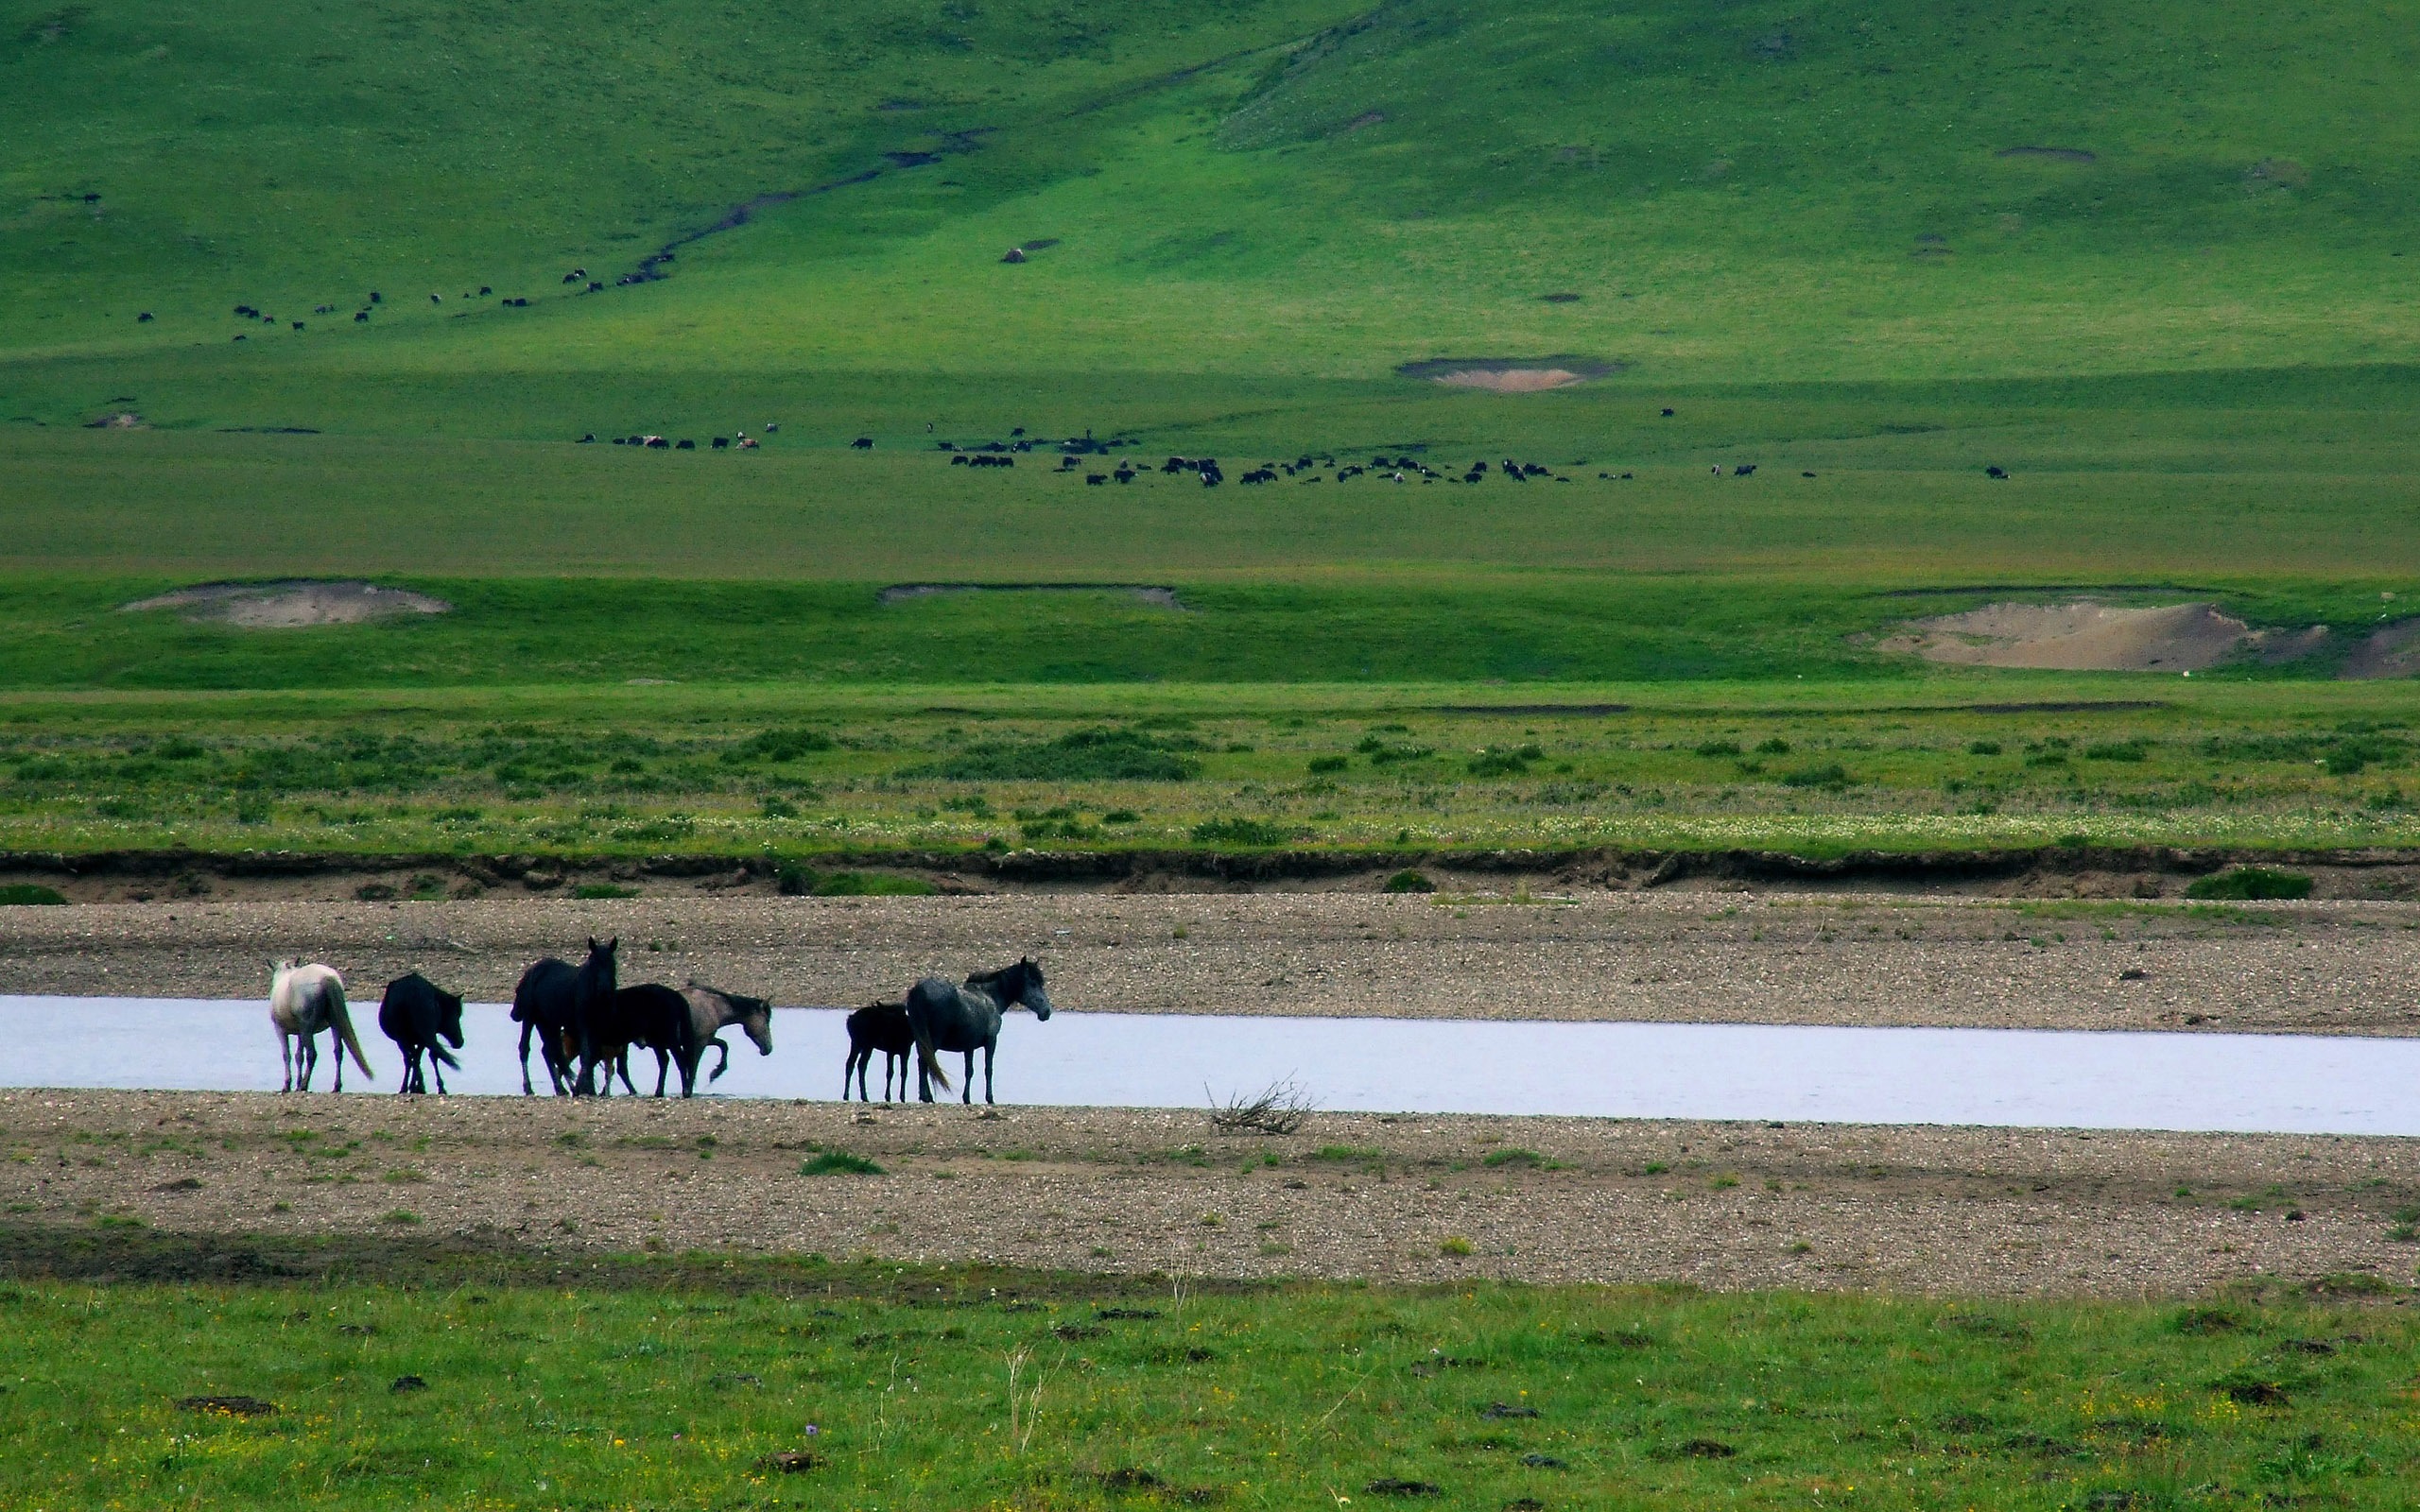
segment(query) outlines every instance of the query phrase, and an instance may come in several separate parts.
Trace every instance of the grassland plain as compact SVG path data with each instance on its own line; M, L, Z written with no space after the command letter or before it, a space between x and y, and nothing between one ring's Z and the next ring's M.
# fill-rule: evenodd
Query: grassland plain
M1687 1288L1185 1286L974 1268L639 1258L574 1265L557 1285L516 1284L476 1263L379 1264L375 1246L355 1246L372 1278L288 1285L15 1283L3 1291L7 1495L25 1506L389 1505L399 1497L494 1505L1088 1507L1163 1503L1279 1506L1405 1497L1436 1506L2159 1508L2277 1503L2397 1507L2415 1465L2408 1385L2418 1344L2406 1311L2259 1295L2198 1306L1695 1295Z

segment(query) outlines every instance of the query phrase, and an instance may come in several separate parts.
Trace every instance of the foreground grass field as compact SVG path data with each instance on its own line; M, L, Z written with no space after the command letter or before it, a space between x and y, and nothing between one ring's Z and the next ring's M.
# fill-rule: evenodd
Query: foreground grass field
M568 1284L532 1284L500 1274L291 1285L14 1283L0 1291L0 1422L13 1450L0 1464L0 1496L21 1506L393 1505L399 1499L502 1507L1329 1505L1389 1502L1476 1509L1561 1507L2187 1508L2266 1505L2399 1506L2419 1463L2409 1388L2420 1344L2399 1297L2346 1306L2270 1291L2201 1305L1986 1302L1473 1285L1430 1291L1284 1284L1240 1291L1030 1274L696 1258L688 1263L602 1260Z

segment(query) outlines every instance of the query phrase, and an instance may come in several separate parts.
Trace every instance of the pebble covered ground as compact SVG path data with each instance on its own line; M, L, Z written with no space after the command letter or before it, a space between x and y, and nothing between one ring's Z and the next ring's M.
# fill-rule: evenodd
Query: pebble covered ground
M2420 1253L2404 1211L2420 1198L2414 1141L1423 1116L1319 1115L1294 1136L1219 1135L1196 1112L827 1104L15 1091L0 1093L0 1225L127 1225L189 1233L343 1233L514 1244L563 1254L703 1249L1235 1278L1298 1276L1422 1282L1468 1278L2009 1295L2188 1296L2256 1279L2343 1291L2411 1282ZM876 1164L882 1174L804 1174L803 1165L834 1151Z
M922 974L959 976L1030 954L1046 963L1054 1001L1072 1012L1112 1011L2420 1034L2420 903L2337 902L2196 908L2121 902L2039 902L1789 893L1611 893L1590 889L1561 898L1340 894L1045 895L827 900L747 896L596 901L500 896L441 903L195 900L100 905L0 908L0 993L263 997L273 955L330 962L372 1003L383 982L414 968L475 1001L508 1001L521 970L543 954L577 957L587 936L619 936L623 982L700 980L790 1005L854 1005L900 994Z

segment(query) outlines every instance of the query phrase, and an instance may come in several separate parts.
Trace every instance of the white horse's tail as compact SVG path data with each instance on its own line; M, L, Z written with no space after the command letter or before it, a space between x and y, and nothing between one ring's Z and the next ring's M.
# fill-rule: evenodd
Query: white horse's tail
M328 985L330 996L328 1012L331 1023L346 1047L350 1049L356 1064L365 1075L374 1074L368 1064L359 1040L352 1023L341 980L332 978Z

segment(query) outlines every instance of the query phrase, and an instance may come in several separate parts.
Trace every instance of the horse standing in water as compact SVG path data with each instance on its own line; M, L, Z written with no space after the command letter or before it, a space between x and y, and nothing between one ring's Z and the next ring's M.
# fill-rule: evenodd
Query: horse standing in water
M654 1050L660 1065L656 1096L665 1096L668 1065L677 1062L683 1070L683 1097L694 1095L694 1069L701 1056L695 1043L691 1005L680 992L657 983L617 988L605 1003L582 1018L577 1093L610 1096L616 1074L632 1096L638 1094L627 1069L631 1048Z
M444 1047L441 1040L458 1049L463 1045L460 996L441 990L416 971L389 983L379 1009L379 1028L397 1044L406 1061L399 1094L425 1094L426 1086L423 1069L424 1054L436 1076L440 1095L446 1093L441 1068L451 1066L459 1071L459 1063Z
M542 1057L556 1095L571 1094L578 1090L575 1062L586 1050L586 1023L591 1015L604 1010L615 988L617 936L600 945L591 936L587 956L579 969L552 956L533 964L524 974L516 988L511 1018L523 1025L519 1047L525 1095L533 1094L527 1059L533 1034L538 1038Z
M936 1050L964 1052L966 1083L961 1101L971 1105L974 1051L983 1050L987 1104L994 1102L992 1084L993 1060L1005 1008L1022 1004L1031 1009L1038 1021L1047 1021L1052 1011L1041 966L1028 956L1008 968L969 976L961 987L933 976L919 981L907 996L906 1008L916 1046L921 1101L934 1102L931 1084L937 1080L945 1091L951 1085L935 1057Z
M729 1047L718 1038L720 1029L736 1023L765 1057L773 1051L769 1001L728 992L700 984L691 978L681 991L692 1013L692 1050L683 1073L684 1086L693 1087L705 1050L710 1046L720 1053L718 1063L708 1078L709 1082L719 1078L728 1068Z
M890 1103L894 1070L902 1100L906 1093L908 1058L913 1054L915 1042L905 1004L877 1002L851 1012L845 1023L851 1046L844 1064L843 1101L847 1100L850 1080L855 1077L860 1102L868 1101L867 1075L872 1057L879 1051L886 1057L886 1104Z
M308 1091L319 1057L315 1039L321 1031L332 1031L336 1053L335 1091L341 1093L344 1055L349 1048L365 1077L372 1074L351 1022L341 975L324 964L299 965L289 958L271 962L272 981L269 1003L271 1022L279 1035L285 1079L282 1091ZM292 1041L300 1037L299 1049Z

